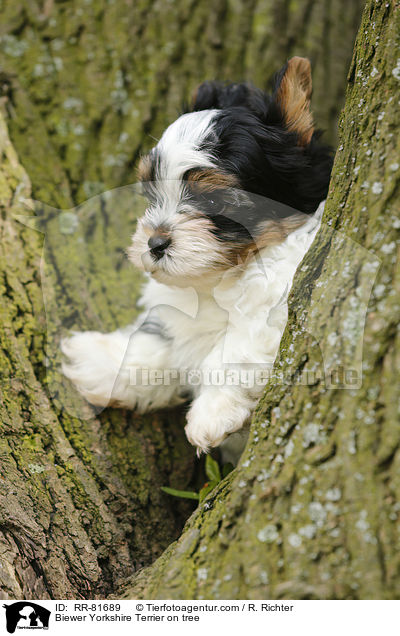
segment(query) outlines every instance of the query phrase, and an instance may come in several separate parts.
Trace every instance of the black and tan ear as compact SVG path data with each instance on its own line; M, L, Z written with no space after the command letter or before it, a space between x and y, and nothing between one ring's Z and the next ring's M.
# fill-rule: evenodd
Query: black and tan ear
M300 145L307 145L310 141L314 131L313 119L310 109L310 102L312 90L311 67L310 61L306 58L296 56L290 59L287 64L281 72L282 74L280 82L276 90L276 99L282 111L287 129L293 132L297 133Z

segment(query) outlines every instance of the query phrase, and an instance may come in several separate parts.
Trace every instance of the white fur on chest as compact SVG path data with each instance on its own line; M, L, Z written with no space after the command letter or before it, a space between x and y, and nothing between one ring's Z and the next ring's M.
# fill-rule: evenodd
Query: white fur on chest
M170 287L150 279L140 301L145 310L154 312L165 325L168 334L172 340L171 362L178 366L198 368L220 340L224 340L224 347L219 347L220 359L215 358L215 364L272 363L275 359L281 336L287 320L287 299L296 269L313 241L321 219L324 203L321 203L316 213L300 228L291 234L280 245L265 248L252 258L243 271L231 270L224 274L219 282L208 289Z
M64 372L89 402L101 406L112 404L136 409L143 412L180 403L188 398L188 391L195 398L187 414L186 434L190 442L202 452L219 445L227 436L241 429L249 419L267 380L251 384L241 381L243 371L271 369L287 319L287 300L295 271L311 244L319 226L324 206L322 202L314 215L280 245L263 249L242 270L230 269L213 285L202 284L189 288L170 287L150 279L144 289L141 303L145 311L136 323L108 334L93 332L76 333L62 342L62 348L69 361L63 365ZM226 373L233 370L240 373L240 382L228 381ZM190 372L197 374L196 384L189 381Z

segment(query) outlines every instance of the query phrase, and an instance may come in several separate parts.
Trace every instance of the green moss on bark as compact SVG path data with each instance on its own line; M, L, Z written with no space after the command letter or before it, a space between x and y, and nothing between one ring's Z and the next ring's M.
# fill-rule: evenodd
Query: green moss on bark
M78 298L85 278L87 287L96 279L97 271L79 270L82 260L70 249L70 272L76 266L70 289L64 284L65 278L58 276L67 253L61 246L58 213L46 223L47 235L28 227L30 221L37 223L36 216L27 217L30 207L30 183L8 138L4 120L0 117L0 206L1 210L0 283L0 369L1 373L0 426L1 433L0 492L0 593L3 598L105 596L138 567L150 562L175 537L190 506L173 506L159 488L176 480L187 484L192 477L194 463L193 451L185 441L180 413L153 414L143 418L122 411L106 410L97 417L68 387L60 375L58 347L61 327L72 323L86 325L94 316L87 302L65 303L75 289ZM97 298L103 301L96 310L97 326L116 326L115 301L111 293L109 300L115 305L110 309L99 288ZM130 284L131 312L137 290L137 283L133 277ZM60 245L54 253L44 245L57 237ZM100 250L97 238L89 249ZM39 267L44 252L47 265ZM17 221L21 214L25 214L24 223ZM66 250L72 246L64 240Z
M9 100L11 137L33 183L35 198L57 207L69 207L107 189L133 182L135 178L134 166L139 153L150 148L168 123L173 120L198 83L206 79L249 80L263 88L290 55L308 55L312 61L315 93L314 108L318 125L325 130L330 141L335 143L337 119L343 100L343 78L348 68L363 1L327 0L274 1L216 0L211 11L208 3L176 0L172 3L117 2L72 0L45 6L33 2L22 9L10 0L4 0L0 33L1 85Z

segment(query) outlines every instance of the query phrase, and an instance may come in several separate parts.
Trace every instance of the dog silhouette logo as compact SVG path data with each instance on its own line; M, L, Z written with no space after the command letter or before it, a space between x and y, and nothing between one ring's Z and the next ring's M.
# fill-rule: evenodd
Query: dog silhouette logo
M49 620L51 612L47 609L35 603L28 601L20 601L7 605L3 605L6 611L6 628L8 633L13 634L16 629L48 629Z

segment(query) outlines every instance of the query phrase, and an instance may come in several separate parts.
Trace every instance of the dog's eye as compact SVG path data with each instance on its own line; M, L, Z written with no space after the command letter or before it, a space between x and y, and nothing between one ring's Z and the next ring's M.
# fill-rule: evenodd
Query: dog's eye
M212 208L216 208L220 206L220 202L219 201L215 199L209 198L206 202L208 206L208 207Z
M222 195L215 192L211 193L205 193L201 194L198 198L198 203L200 210L206 214L212 215L216 214L220 214L224 211L226 207L226 203Z

